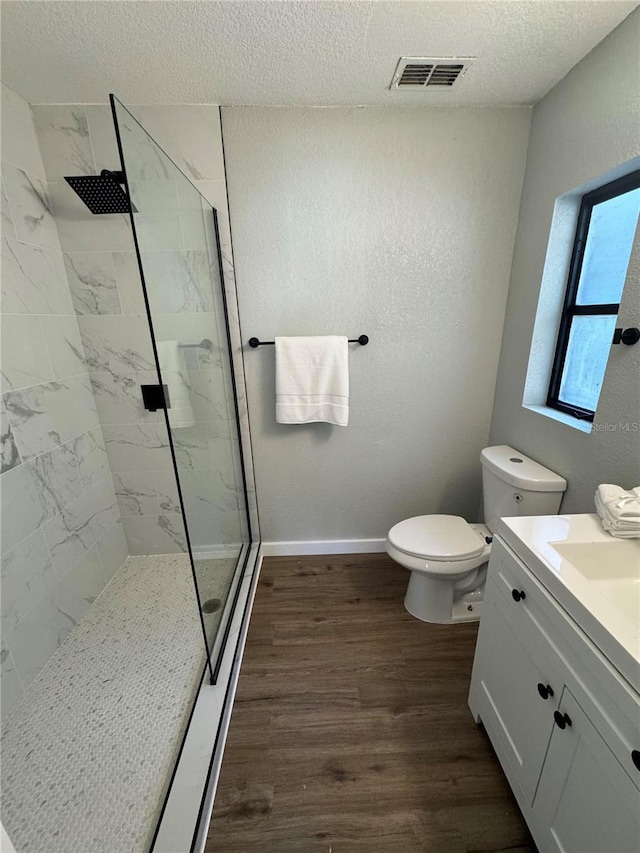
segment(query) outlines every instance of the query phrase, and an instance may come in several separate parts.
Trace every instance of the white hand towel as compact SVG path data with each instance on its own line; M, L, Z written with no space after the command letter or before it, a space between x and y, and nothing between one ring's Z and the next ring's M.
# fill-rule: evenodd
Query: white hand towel
M324 422L347 426L349 413L348 338L340 336L318 336L314 337L275 337L276 361L276 419L278 423L297 424Z
M601 520L603 529L616 538L640 538L640 494L637 488L628 492L619 487L609 484L602 484L595 493L595 504L596 510Z
M603 504L607 505L625 495L628 494L622 487L612 484L602 484L598 486L596 494L599 496Z
M163 383L167 386L169 401L168 415L171 428L182 428L194 425L195 419L193 411L187 370L183 352L178 341L157 341L157 346Z
M598 487L596 497L599 503L606 508L609 514L616 519L628 521L640 524L640 495L634 490L628 491L611 484L603 484Z

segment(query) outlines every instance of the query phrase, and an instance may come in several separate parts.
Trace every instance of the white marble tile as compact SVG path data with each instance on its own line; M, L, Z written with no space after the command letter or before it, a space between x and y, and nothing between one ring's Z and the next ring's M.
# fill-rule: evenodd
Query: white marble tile
M26 460L45 452L92 428L99 423L89 379L87 374L53 382L18 391L7 392L4 396L6 411L21 458Z
M235 414L228 379L223 370L212 368L188 370L194 416L197 422L220 422L222 435L230 433L228 423L235 420ZM226 423L226 427L221 426Z
M209 511L201 513L189 512L188 517L188 525L190 540L193 548L201 550L214 550L220 546L241 542L243 537L242 526L242 514L234 510L226 511L217 510L214 514Z
M96 174L96 170L85 111L83 105L37 105L32 108L36 131L44 164L47 181L61 181L65 176L88 175Z
M132 517L125 517L122 519L130 554L165 554L186 552L186 542L181 514L163 514L159 515Z
M180 205L178 193L178 185L175 179L168 179L132 180L130 177L129 181L132 201L137 210L136 223L139 215L176 214L180 209Z
M123 314L132 314L141 316L146 319L147 315L144 300L139 266L134 252L113 252L113 259L120 302Z
M46 184L37 177L10 164L5 164L3 174L6 192L12 215L13 223L17 239L38 246L55 249L60 249L58 233Z
M16 166L42 179L46 177L29 104L21 97L4 85L2 85L1 100L2 117L1 138L2 158Z
M130 180L131 197L137 212L134 215L135 227L141 252L148 252L174 250L183 250L184 246L179 207L176 180Z
M201 469L197 470L184 468L180 470L180 481L187 520L194 514L211 513L212 517L219 511L226 513L232 511L238 511L238 487L230 459L219 461L219 469Z
M128 424L164 422L164 415L162 411L151 412L145 409L142 401L141 384L157 384L157 373L152 371L117 374L101 372L91 374L91 380L98 414L102 424Z
M100 173L101 169L120 170L121 166L110 105L86 105L85 110L96 166L96 173Z
M143 318L132 315L85 315L78 318L80 330L90 373L110 372L114 374L125 373L138 370L142 371L153 370L155 365L154 361L148 324Z
M207 252L212 260L214 256L210 254L209 243L207 236L206 214L201 207L198 209L180 209L180 217L183 239L183 246L185 250ZM209 209L209 217L211 213Z
M211 281L207 255L203 252L145 252L142 257L142 261L147 289L152 311L164 314L183 312L188 313L211 312L213 308Z
M185 470L210 469L210 462L209 441L207 436L206 425L202 423L197 423L192 426L173 430L172 435L179 471Z
M1 610L3 631L6 635L40 600L52 592L58 582L47 544L40 529L32 534L10 551L3 555L1 567L2 599Z
M0 648L0 677L2 688L0 694L1 708L0 713L3 720L5 720L16 705L20 702L24 695L24 690L15 666L15 663L8 647L3 638Z
M74 441L71 441L37 457L32 461L35 473L39 480L41 492L47 492L50 500L54 503L56 511L60 511L80 496L83 490L74 449Z
M55 606L72 619L75 627L89 607L103 590L105 583L102 564L98 547L94 545L64 576L62 580L56 587L51 597Z
M165 423L155 424L121 425L105 425L103 429L105 445L112 472L152 471L171 468L172 464Z
M128 557L128 549L126 539L123 528L122 521L118 520L97 542L97 546L100 554L105 582L108 583L123 565Z
M4 181L0 180L0 210L1 214L0 235L3 237L15 238L15 230L13 225L13 221L4 185Z
M3 401L0 399L0 473L4 473L19 465L21 461L18 449L16 445L6 412Z
M180 215L178 211L156 214L135 214L135 225L140 251L146 253L163 252L171 250L178 251L184 249Z
M155 515L159 514L159 505L155 482L155 472L123 472L114 476L114 486L122 517L132 516Z
M132 107L131 111L153 138L158 140L162 147L190 180L220 180L224 178L224 164L218 107L213 105L174 105L164 106L145 105Z
M135 118L123 107L118 104L116 109L127 173L130 181L147 180L174 180L180 177L180 172L175 165Z
M54 378L45 342L42 335L40 319L36 316L4 314L1 319L1 388L2 392L40 384Z
M74 439L71 444L75 457L82 490L85 491L95 485L110 472L101 427L97 426Z
M79 375L86 372L87 368L85 361L84 352L76 316L45 316L41 318L41 324L43 339L45 343L54 378L63 378Z
M47 185L52 204L62 249L67 252L133 251L133 242L129 214L112 214L98 215L92 214L70 186L65 182L54 182Z
M35 460L15 467L2 474L2 500L0 506L2 525L2 534L1 545L3 553L10 550L35 531L52 516L56 509L55 500L47 489L43 489L35 467Z
M75 310L78 315L91 314L121 314L121 309L113 257L110 252L82 252L80 253L65 253L64 257L68 280Z
M54 250L44 249L22 243L15 240L8 239L2 241L2 308L5 313L21 314L72 315L74 311L61 252Z
M75 627L74 619L58 609L49 596L41 600L6 636L6 642L15 662L16 669L25 688L27 688Z
M110 476L105 478L60 512L56 512L52 518L42 527L57 573L63 574L89 551L100 537L118 520L119 514L117 502Z
M154 484L159 504L160 514L172 514L181 512L175 473L174 469L154 472Z
M70 446L62 445L4 473L2 477L2 546L3 552L14 547L59 511L81 494L82 489L75 457Z

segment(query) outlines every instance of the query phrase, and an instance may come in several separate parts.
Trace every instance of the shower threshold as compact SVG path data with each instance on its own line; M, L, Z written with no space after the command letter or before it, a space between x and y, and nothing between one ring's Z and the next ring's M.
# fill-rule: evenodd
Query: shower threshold
M238 587L224 642L224 649L218 660L215 685L210 683L208 669L204 672L184 740L149 853L174 853L178 850L187 853L203 853L223 756L248 628L262 561L261 547L255 543L249 551L246 568Z

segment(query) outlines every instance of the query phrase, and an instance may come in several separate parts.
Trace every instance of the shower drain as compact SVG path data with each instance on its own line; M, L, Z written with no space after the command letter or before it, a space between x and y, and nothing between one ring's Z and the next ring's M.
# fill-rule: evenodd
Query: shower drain
M202 612L206 614L211 614L217 612L222 606L222 601L217 598L212 598L205 601L202 606Z

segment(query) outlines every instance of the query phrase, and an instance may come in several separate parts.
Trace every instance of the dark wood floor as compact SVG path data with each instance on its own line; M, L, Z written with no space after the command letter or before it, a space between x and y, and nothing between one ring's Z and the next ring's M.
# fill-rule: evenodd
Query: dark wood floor
M383 555L265 558L256 597L206 849L207 853L356 853L469 853L473 851L533 851L528 832L483 729L475 724L466 704L477 626L473 624L449 626L429 625L413 618L402 608L408 574Z

